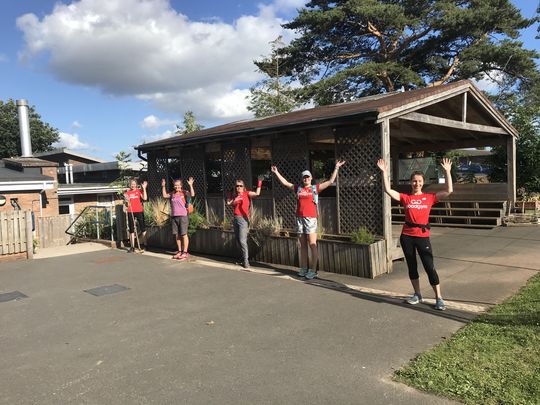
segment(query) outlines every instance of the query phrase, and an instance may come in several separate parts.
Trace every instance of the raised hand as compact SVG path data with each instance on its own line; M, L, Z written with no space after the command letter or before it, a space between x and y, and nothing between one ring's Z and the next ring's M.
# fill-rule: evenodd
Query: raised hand
M384 173L385 172L387 172L387 166L386 162L382 159L380 159L377 161L377 165L380 170Z
M274 173L278 173L278 171L277 166L273 165L271 167L271 171Z
M189 184L187 185L193 186L194 182L194 178L193 177L189 177L187 183Z
M161 181L161 186L164 187L166 186L166 181L167 180L163 179Z
M447 158L443 158L442 163L441 161L441 165L447 173L451 171L452 162L451 160Z
M141 185L143 189L146 189L148 184L149 183L145 180L146 181L143 181Z
M339 168L345 164L346 162L342 160L337 160L335 164L335 167L338 168Z

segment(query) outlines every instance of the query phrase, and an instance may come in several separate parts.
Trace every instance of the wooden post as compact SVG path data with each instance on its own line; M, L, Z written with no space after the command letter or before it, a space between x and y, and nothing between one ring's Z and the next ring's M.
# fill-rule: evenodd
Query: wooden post
M463 92L462 107L462 122L465 123L466 123L467 115L467 92L465 92L464 94Z
M399 183L400 176L399 169L399 153L396 149L391 155L392 167L392 186L395 187L400 184Z
M336 195L335 199L336 207L336 232L339 236L341 234L340 217L340 183L339 174L336 181ZM338 155L337 145L336 132L336 127L335 129L334 127L332 132L334 137L334 157L336 161L342 157Z
M386 258L385 262L386 266L385 272L392 273L392 249L393 243L392 234L391 211L391 202L390 197L383 190L382 195L383 200L382 207L383 233L386 243ZM386 163L390 161L390 126L389 119L385 119L380 123L381 143L381 154ZM381 181L381 187L384 187L382 183Z
M25 223L26 243L27 255L27 259L33 259L33 243L32 226L31 211L27 211L23 214L25 214Z
M509 204L509 211L514 207L516 199L516 154L515 139L512 135L507 138L507 189Z

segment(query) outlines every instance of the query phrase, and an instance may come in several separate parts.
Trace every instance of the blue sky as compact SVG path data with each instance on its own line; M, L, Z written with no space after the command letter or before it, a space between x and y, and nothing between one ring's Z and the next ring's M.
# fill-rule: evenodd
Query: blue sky
M280 25L294 16L306 0L219 0L19 0L0 2L0 78L0 100L26 98L48 122L60 131L64 145L83 153L109 160L120 150L130 151L133 145L162 138L172 134L174 123L181 123L184 111L193 110L199 121L208 126L250 117L245 108L248 89L258 78L252 60L270 52L269 42L282 34L288 40L291 34L283 31ZM534 17L536 8L535 0L513 0L525 17ZM528 49L539 49L535 26L524 32L522 38Z

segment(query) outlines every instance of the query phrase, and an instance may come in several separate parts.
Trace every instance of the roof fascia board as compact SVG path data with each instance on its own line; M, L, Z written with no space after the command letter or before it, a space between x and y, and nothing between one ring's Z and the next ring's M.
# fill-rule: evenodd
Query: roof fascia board
M178 139L174 142L152 146L148 148L143 148L144 144L136 147L135 149L140 150L144 153L150 151L166 149L181 146L188 146L193 143L198 143L196 144L218 141L223 137L223 141L228 141L247 136L261 136L287 132L298 130L308 130L322 125L320 124L332 125L347 124L356 118L360 118L364 121L371 119L375 120L377 116L376 112L368 111L369 112L354 113L333 117L328 117L321 119L314 119L309 121L293 123L281 126L272 126L254 129L252 128L228 133L224 132L200 137L192 138L180 143L181 140Z
M407 114L397 117L401 119L433 125L446 127L479 132L502 134L509 134L508 131L502 128L484 125L468 123L455 120L452 120L435 116L416 112L411 112Z
M0 192L11 191L38 191L49 190L54 189L54 181L26 181L20 182L0 182Z
M418 100L384 112L380 112L375 123L380 123L386 119L392 119L408 113L437 103L467 92L470 86L467 82L463 84L464 85Z
M107 194L116 193L120 191L120 190L116 188L94 187L79 187L75 188L58 188L58 195L61 196L77 195L86 194Z

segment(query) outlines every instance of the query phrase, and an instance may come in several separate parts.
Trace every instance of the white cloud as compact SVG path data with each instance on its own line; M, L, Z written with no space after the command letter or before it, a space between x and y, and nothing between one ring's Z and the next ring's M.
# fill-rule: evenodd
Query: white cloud
M482 90L486 92L491 94L495 94L499 90L499 86L502 81L504 77L503 73L497 71L493 71L488 74L490 75L486 75L480 80L472 80L477 87Z
M73 121L72 126L72 127L77 129L82 128L82 126L77 120Z
M164 126L169 126L173 125L177 123L177 121L168 119L161 119L154 115L150 115L146 117L145 117L141 123L140 122L140 126L143 128L155 129Z
M27 14L17 18L17 26L24 32L25 48L19 55L24 61L42 52L48 53L49 69L54 76L66 82L99 88L107 94L136 96L141 99L148 100L164 112L181 114L191 109L200 120L241 118L248 115L243 95L247 94L246 88L260 78L252 61L270 53L270 42L282 34L286 43L291 39L292 32L286 32L281 26L285 21L278 16L281 11L303 6L304 0L279 0L259 7L258 15L245 15L228 24L218 20L193 21L170 6L169 0L79 0L67 5L58 2L51 13L40 19L35 14Z
M176 135L174 130L167 130L163 132L158 134L144 135L140 138L141 142L139 143L147 143L169 138Z
M274 5L275 9L279 11L293 11L302 8L307 2L307 0L275 0Z
M63 147L70 149L95 149L88 144L80 141L79 135L75 133L71 134L70 133L60 132L59 135L59 141L54 143L53 146L58 148Z

